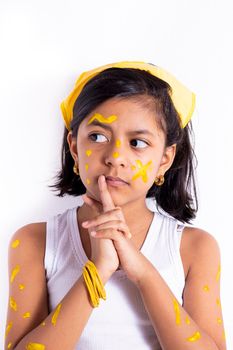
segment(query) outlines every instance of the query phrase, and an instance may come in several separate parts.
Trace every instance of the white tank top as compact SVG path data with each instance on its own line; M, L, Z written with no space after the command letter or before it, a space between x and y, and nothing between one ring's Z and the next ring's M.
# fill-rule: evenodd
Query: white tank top
M136 350L161 349L154 330L144 306L140 293L137 288L127 277L123 270L118 270L111 277L105 286L107 301L100 299L100 306L94 309L74 350ZM46 238L45 264L49 302L49 310L52 311L67 293L82 273L82 268L88 259L82 245L77 222L77 206L53 217L47 221ZM146 237L140 250L155 267L164 279L179 302L182 304L182 295L185 282L184 272L180 254L180 243L184 224L169 216L154 211L154 216Z

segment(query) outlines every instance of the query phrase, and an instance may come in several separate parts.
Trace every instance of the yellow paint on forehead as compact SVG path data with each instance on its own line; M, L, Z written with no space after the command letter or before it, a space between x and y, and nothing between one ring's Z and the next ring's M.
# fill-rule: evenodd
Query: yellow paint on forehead
M177 325L180 325L181 324L180 311L179 304L175 298L173 301L173 303L175 314L176 320L175 320Z
M20 242L18 239L14 241L13 241L11 245L12 248L17 248L19 246Z
M31 313L29 312L27 312L23 314L23 318L30 318L31 317Z
M12 320L10 323L9 321L9 323L6 327L5 336L6 338L9 333L13 325L13 324Z
M60 303L56 308L51 320L51 322L54 326L56 325L58 316L60 312L61 306L62 304Z
M116 146L118 149L121 145L121 141L120 140L116 140Z
M12 344L11 342L10 342L7 347L9 350L11 348Z
M20 267L21 266L17 265L16 266L12 271L10 281L12 283L19 272L20 271Z
M196 332L191 336L186 339L186 340L190 342L194 342L200 339L201 337L200 331L199 333L198 331Z
M91 181L90 180L88 177L86 180L87 185L88 184L89 185Z
M17 311L17 304L13 297L10 297L10 307L15 311Z
M117 121L117 117L116 115L112 115L106 118L102 115L98 113L95 113L88 121L87 125L91 124L94 120L98 120L101 123L109 124L115 121L116 119Z
M190 321L187 315L185 320L186 324L190 325L188 324L190 324Z
M89 149L90 150L86 150L86 155L89 157L92 153L93 152Z
M19 284L19 288L20 290L24 290L25 289L25 285L21 284Z
M87 164L85 164L85 170L88 171L89 165Z
M210 289L208 285L204 285L206 286L203 286L203 290L206 292L209 292Z
M26 350L44 350L45 348L45 346L43 344L39 343L33 343L31 342L26 345Z
M114 152L113 155L114 158L118 158L119 157L119 153L118 152Z
M142 177L142 180L145 182L149 181L148 180L147 174L147 170L151 170L152 161L150 161L146 164L144 166L140 160L136 160L136 161L139 171L133 176L132 180L134 180L140 177Z
M216 281L219 281L221 272L221 266L219 265L216 277Z

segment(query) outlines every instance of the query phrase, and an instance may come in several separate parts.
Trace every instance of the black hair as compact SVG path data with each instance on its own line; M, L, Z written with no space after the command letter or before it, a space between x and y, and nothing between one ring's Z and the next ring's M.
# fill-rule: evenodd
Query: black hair
M163 186L156 186L154 183L145 197L155 197L157 208L161 207L164 211L180 221L189 223L195 218L198 207L198 203L195 179L195 170L197 161L191 141L193 132L191 120L186 127L182 128L180 122L179 116L171 99L171 87L164 81L143 70L131 68L110 68L101 72L86 83L74 104L73 113L73 119L71 123L72 137L76 137L80 123L100 104L111 98L133 98L142 102L147 102L147 108L155 108L159 117L158 122L166 137L166 147L176 143L176 154L173 163L169 169L165 174L165 180ZM54 191L60 191L57 195L61 197L66 194L77 196L84 194L86 189L79 176L73 173L73 169L74 161L69 150L69 146L67 140L68 131L65 127L63 138L61 161L62 165L61 169L56 176L56 181L54 185L48 186L55 188Z

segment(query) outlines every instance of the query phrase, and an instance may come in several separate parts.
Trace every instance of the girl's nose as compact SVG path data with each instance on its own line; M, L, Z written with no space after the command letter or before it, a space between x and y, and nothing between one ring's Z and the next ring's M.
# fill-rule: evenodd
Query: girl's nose
M122 167L127 167L128 163L127 156L123 150L115 147L111 147L113 148L110 148L105 157L105 164L109 166L117 167L121 166Z

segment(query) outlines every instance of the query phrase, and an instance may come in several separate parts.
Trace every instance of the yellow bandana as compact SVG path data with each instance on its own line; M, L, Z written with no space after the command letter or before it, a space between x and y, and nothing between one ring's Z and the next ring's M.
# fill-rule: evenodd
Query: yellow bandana
M171 98L176 109L179 115L181 120L181 124L183 128L185 127L191 118L194 110L195 104L195 94L188 89L173 76L161 68L148 63L133 61L122 61L124 62L119 62L102 66L86 72L82 73L77 80L75 86L73 90L70 94L61 104L61 108L63 116L64 121L67 129L70 130L70 124L73 117L73 108L74 104L80 93L83 88L88 81L99 73L109 68L134 68L144 70L166 82L169 84L172 90L171 94Z

